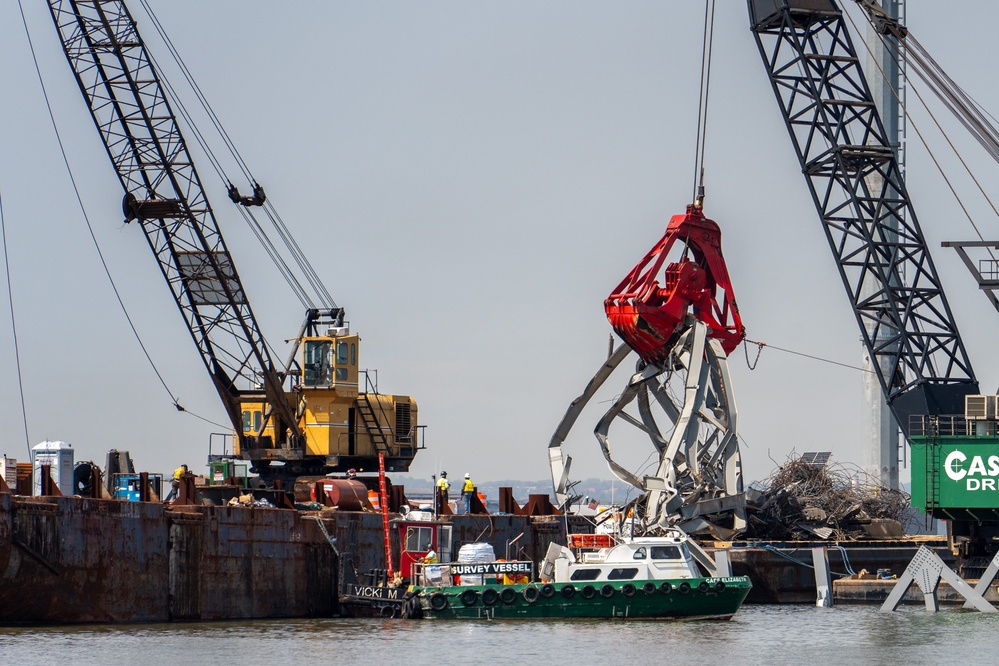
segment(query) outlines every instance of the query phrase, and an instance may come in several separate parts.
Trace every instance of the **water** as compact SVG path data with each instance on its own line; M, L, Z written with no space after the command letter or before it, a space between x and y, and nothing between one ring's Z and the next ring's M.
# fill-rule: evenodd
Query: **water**
M143 664L147 663L272 665L285 664L443 664L520 663L530 666L599 664L603 666L755 664L809 666L820 664L993 664L999 662L994 643L999 634L999 616L950 608L932 616L916 606L891 614L878 612L876 607L844 606L828 609L809 607L746 606L730 622L518 621L451 622L342 619L151 625L0 629L0 664Z

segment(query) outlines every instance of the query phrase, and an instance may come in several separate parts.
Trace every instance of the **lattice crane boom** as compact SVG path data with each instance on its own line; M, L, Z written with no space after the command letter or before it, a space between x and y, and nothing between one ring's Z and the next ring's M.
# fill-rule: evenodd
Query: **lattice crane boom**
M49 0L49 7L66 55L125 192L123 207L126 221L138 220L237 433L243 433L239 391L261 386L279 421L278 433L291 428L294 437L297 430L295 414L282 389L282 376L275 368L253 313L171 106L128 9L121 0Z
M836 0L748 0L751 26L796 153L885 396L903 431L908 433L909 415L962 413L964 396L979 393L978 383L910 201L891 140L887 136Z

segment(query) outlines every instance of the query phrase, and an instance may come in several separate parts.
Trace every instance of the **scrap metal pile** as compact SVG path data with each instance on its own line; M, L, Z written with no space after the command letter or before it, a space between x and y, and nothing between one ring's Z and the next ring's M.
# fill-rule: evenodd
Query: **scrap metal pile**
M903 491L890 489L880 485L875 477L854 466L839 464L815 464L793 455L760 484L763 488L759 497L748 505L748 527L745 537L772 540L849 540L891 535L914 518L909 494Z

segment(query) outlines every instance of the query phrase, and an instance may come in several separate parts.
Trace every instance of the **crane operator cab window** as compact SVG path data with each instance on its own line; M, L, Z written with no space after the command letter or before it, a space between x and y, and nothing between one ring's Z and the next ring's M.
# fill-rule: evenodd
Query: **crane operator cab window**
M334 342L330 340L305 340L304 345L304 385L311 387L331 387L333 379L333 348Z

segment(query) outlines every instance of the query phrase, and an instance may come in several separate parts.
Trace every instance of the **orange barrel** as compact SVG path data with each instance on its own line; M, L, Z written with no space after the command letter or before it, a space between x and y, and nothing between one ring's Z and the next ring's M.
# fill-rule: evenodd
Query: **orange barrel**
M327 494L332 504L342 510L350 510L355 511L362 510L367 503L368 493L366 486L358 481L338 479L324 481Z

